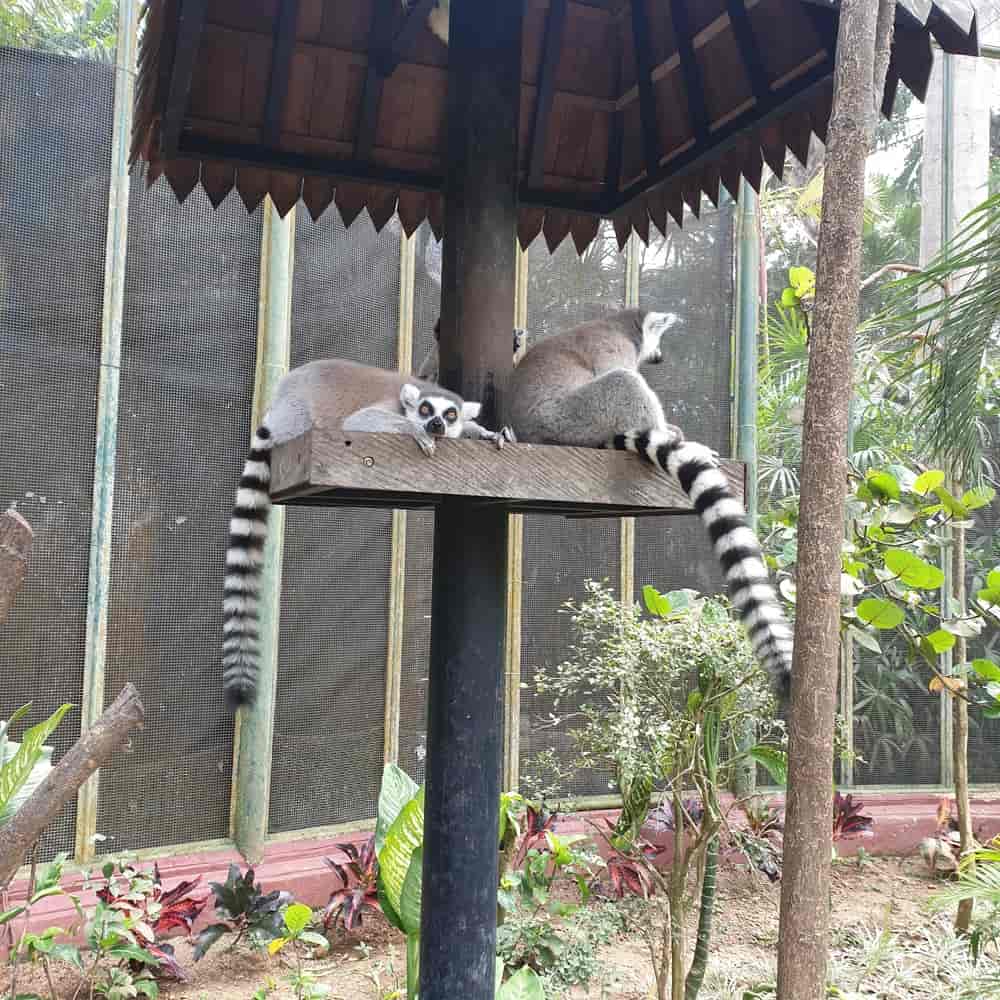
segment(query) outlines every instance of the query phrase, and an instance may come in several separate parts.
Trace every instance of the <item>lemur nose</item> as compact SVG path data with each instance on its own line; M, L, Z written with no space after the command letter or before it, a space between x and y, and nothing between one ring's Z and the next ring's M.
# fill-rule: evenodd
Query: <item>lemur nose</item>
M427 422L426 427L429 433L437 435L441 435L445 433L445 424L442 418L437 415Z

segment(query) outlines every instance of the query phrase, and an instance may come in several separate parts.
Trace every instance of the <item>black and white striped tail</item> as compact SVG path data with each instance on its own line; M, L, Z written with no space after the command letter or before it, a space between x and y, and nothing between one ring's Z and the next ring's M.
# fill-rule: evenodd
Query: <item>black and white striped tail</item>
M224 694L233 707L254 702L259 672L259 615L258 600L259 580L270 505L271 452L273 443L269 429L263 424L255 434L240 480L234 509L230 522L225 572L222 658Z
M792 631L770 582L758 539L749 526L744 508L734 496L713 452L704 445L683 440L676 432L649 430L616 435L613 442L614 449L635 452L676 479L706 526L726 578L732 602L746 628L755 652L769 673L782 696L787 696L790 682L793 640Z

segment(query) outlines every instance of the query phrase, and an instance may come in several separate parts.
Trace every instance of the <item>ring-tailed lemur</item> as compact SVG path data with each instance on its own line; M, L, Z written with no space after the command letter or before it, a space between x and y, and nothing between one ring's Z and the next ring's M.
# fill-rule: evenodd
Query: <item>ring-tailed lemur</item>
M440 318L435 322L434 333L434 341L418 371L418 377L436 382L439 380L439 354ZM527 345L527 331L516 327L513 331L513 362L516 367L523 355Z
M554 335L530 347L514 371L508 397L510 419L519 441L634 451L677 480L707 528L727 581L732 601L749 634L754 650L784 695L789 689L793 635L768 578L759 542L749 526L743 507L733 495L712 451L704 445L685 440L681 429L667 423L661 401L638 370L641 364L662 362L660 338L675 321L671 314L626 310Z
M508 427L492 433L475 422L481 407L429 381L348 361L334 359L311 362L288 373L277 385L272 403L253 439L240 479L230 526L225 570L222 659L224 692L233 706L254 701L259 671L259 628L258 587L270 507L271 453L274 445L291 440L315 424L352 431L379 431L411 435L425 454L433 454L437 437L466 437L491 441L498 447L515 438Z

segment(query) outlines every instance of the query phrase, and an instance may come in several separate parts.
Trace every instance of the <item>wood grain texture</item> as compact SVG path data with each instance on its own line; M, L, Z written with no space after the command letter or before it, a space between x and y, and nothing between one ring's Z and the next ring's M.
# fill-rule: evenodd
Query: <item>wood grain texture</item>
M315 427L298 438L275 447L272 457L272 497L279 503L359 504L365 506L433 506L446 497L463 497L498 503L517 511L551 511L569 514L614 513L631 515L693 513L689 501L675 482L631 454L593 449L517 444L498 450L485 441L441 441L433 457L425 457L411 439L395 434L352 434ZM736 497L744 501L744 463L726 460L722 466Z

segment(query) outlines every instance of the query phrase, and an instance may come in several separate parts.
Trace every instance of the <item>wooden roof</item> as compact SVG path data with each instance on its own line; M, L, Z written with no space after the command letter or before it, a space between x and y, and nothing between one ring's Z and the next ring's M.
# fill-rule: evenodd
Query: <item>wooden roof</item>
M592 240L601 217L612 217L622 244L632 229L646 240L651 220L663 231L669 214L680 224L685 202L697 214L703 194L716 204L721 183L735 196L741 174L757 188L764 162L780 174L787 149L804 163L812 134L826 138L840 0L525 0L519 151L521 174L519 237L525 246L542 230L553 249L570 232L580 251ZM283 215L302 197L314 219L334 201L348 226L365 206L378 229L397 211L408 234L426 218L441 236L447 47L427 28L427 0L314 0L149 0L141 54L132 157L148 160L150 183L163 173L181 201L200 182L215 206L235 187L251 212L268 192ZM932 39L948 53L978 53L975 12L969 0L899 0L884 111L890 111L900 81L923 100L933 62Z

